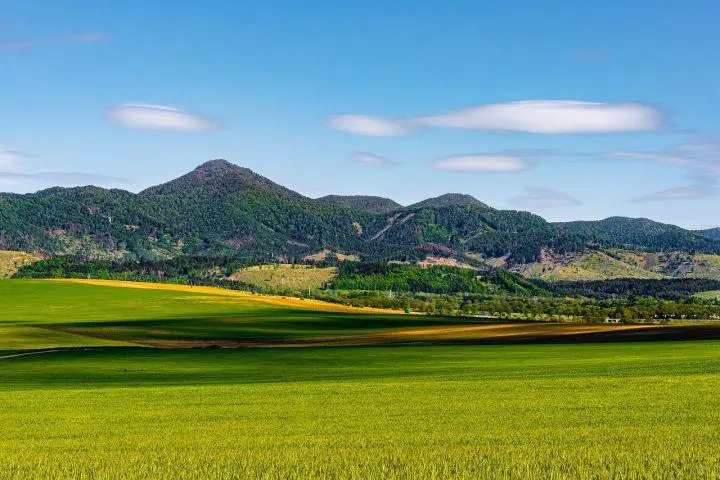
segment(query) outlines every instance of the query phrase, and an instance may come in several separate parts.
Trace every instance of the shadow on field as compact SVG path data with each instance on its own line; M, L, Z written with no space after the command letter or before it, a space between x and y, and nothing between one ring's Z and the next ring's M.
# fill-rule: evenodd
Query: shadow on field
M660 325L590 325L535 322L505 322L489 319L403 315L370 315L329 312L289 311L282 314L275 312L257 312L241 315L151 320L86 322L49 325L44 328L106 340L114 340L161 348L219 348L264 347L351 346L416 345L472 345L587 343L706 340L720 340L720 324Z

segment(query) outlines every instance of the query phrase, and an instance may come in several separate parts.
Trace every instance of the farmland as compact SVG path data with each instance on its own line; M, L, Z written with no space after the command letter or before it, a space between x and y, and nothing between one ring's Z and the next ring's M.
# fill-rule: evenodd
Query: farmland
M507 478L718 478L720 467L714 446L720 441L720 344L710 341L538 343L538 332L568 328L562 325L492 323L488 320L408 315L198 287L127 284L122 282L12 281L0 281L0 406L0 457L4 478ZM362 338L384 338L373 347L318 347L329 338L343 338L346 345L363 345ZM443 345L443 335L459 340L488 340L487 330L498 336L485 345ZM672 326L645 327L649 333L611 340L649 340ZM577 327L550 334L550 338L587 336ZM526 329L517 342L508 341L499 330ZM221 346L242 345L303 348L183 348ZM600 327L605 335L636 327Z

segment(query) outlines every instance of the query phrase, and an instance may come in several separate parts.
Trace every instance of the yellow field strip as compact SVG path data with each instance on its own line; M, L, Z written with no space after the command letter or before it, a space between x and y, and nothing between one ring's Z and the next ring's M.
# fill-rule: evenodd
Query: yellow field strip
M215 296L232 297L253 302L259 302L272 305L296 307L324 311L358 313L404 314L404 311L373 308L361 308L348 306L311 299L260 294L253 294L248 292L205 286L196 286L160 283L89 279L53 279L48 281L94 285L98 286L128 288L175 291Z

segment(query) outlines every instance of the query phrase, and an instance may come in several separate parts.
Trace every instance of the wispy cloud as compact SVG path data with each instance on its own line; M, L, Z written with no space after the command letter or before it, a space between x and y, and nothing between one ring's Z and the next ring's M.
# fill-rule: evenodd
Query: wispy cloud
M582 204L578 199L569 196L560 192L542 187L533 186L525 187L526 195L518 196L509 200L511 204L523 209L536 210L578 206Z
M109 39L109 35L97 32L82 32L61 37L51 38L35 37L37 38L24 38L2 41L0 41L0 51L20 52L42 47L60 45L94 43L101 42Z
M720 180L720 141L711 139L680 144L658 151L616 151L603 154L604 157L621 159L638 160L674 166L686 169L688 178L693 182L689 185L657 191L644 196L633 199L638 202L699 199L717 195L720 191L718 184Z
M505 154L469 154L465 155L451 156L438 159L431 162L432 166L439 169L458 172L483 173L520 172L528 169L531 167L522 157Z
M328 126L333 129L357 135L365 136L384 137L402 136L408 134L409 130L402 122L383 118L364 115L337 115L330 118L328 122Z
M14 170L19 167L23 159L27 157L27 154L8 144L0 143L0 169L5 170Z
M83 185L92 184L105 186L130 185L130 180L120 177L89 173L46 171L30 172L24 160L32 156L16 148L4 143L0 143L0 185L29 186L40 184L58 186Z
M660 151L616 151L603 154L608 158L619 158L636 159L684 167L693 172L705 175L720 177L720 140L704 140L702 141L689 142L670 147Z
M720 189L716 182L709 182L699 183L701 182L685 186L657 191L644 196L633 199L633 201L638 202L668 201L677 200L692 200L710 197L720 195Z
M213 130L219 127L216 123L204 117L185 112L175 107L137 103L128 103L108 112L108 119L113 123L123 127L139 130L154 131L189 132L201 132Z
M54 185L60 186L93 184L104 185L129 185L133 183L125 178L92 173L70 172L60 172L44 171L34 173L0 172L0 179L4 179L13 183L18 183L22 181L43 182L50 182Z
M394 119L362 115L341 115L332 117L328 124L332 128L354 134L368 136L402 136L417 128L445 128L502 132L521 132L539 134L596 134L622 132L651 131L661 128L665 123L664 113L651 105L640 103L606 103L560 100L529 100L515 102L490 104L425 116Z
M351 158L354 162L356 162L376 167L388 169L400 164L400 162L395 162L391 161L384 157L370 153L364 152L359 152L352 155Z

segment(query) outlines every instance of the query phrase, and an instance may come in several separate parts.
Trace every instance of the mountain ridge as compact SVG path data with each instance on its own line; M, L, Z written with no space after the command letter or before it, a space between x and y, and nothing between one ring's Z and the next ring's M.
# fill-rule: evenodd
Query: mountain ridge
M327 195L322 197L316 198L317 201L333 205L342 206L371 213L387 213L403 209L405 207L391 199L377 196L357 195Z
M642 252L684 252L688 254L720 254L720 241L705 234L650 220L614 216L604 220L550 223L533 213L495 209L466 194L446 194L403 207L390 199L368 196L329 196L316 199L306 197L246 168L224 160L212 160L177 178L137 193L91 186L66 188L55 187L28 194L0 194L0 250L19 250L45 256L72 254L90 258L116 259L125 258L151 259L204 254L239 255L259 259L292 260L327 249L359 256L368 260L423 260L427 255L457 258L480 267L498 265L513 268L531 264L541 264L551 251L554 256L619 248Z
M713 228L702 230L697 230L696 232L708 238L710 238L716 240L720 240L720 227L715 227L717 228Z

